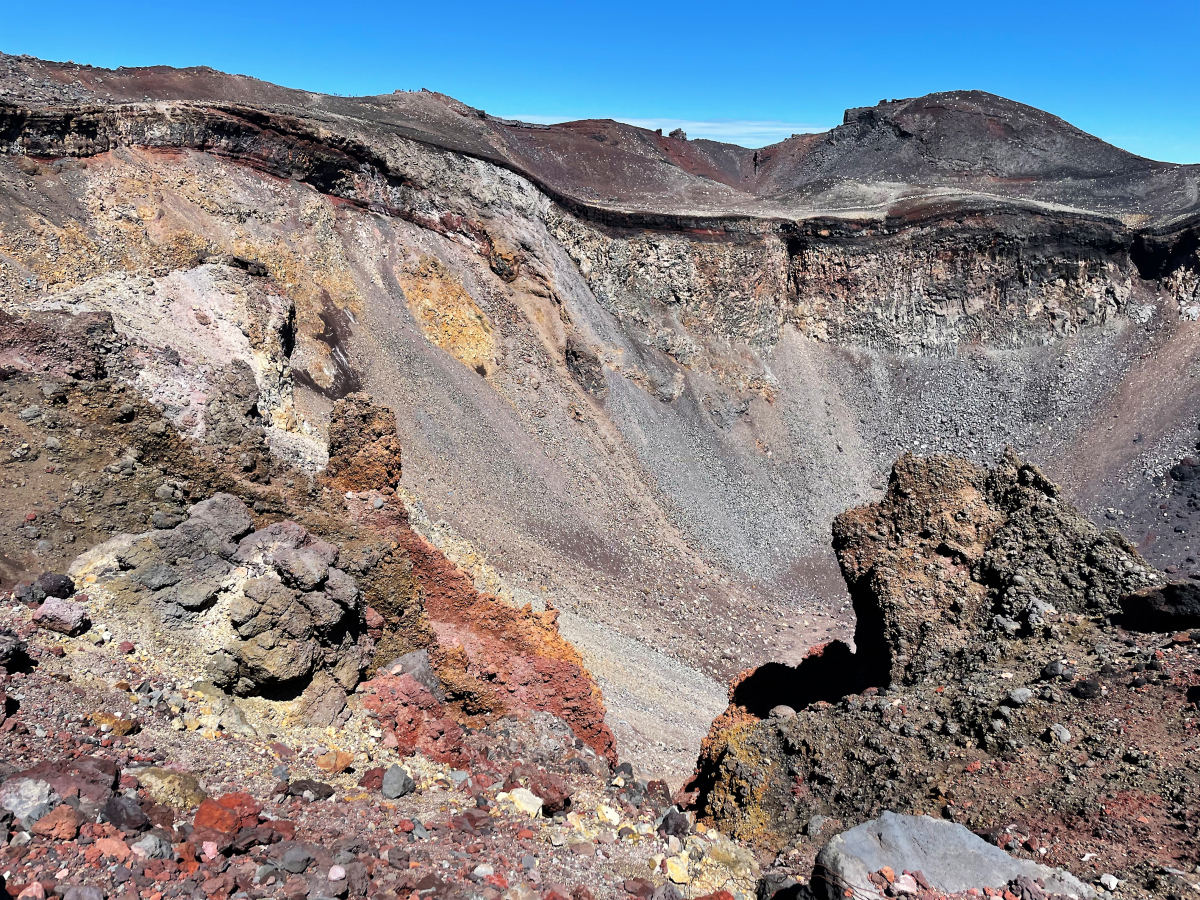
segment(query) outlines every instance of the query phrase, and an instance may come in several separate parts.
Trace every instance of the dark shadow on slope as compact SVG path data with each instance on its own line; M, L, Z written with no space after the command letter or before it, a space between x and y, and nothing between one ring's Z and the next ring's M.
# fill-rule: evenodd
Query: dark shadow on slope
M322 332L312 337L329 347L330 358L336 368L329 386L322 386L307 369L293 369L293 379L297 383L332 400L341 399L350 393L358 391L362 388L361 376L354 370L345 346L353 334L352 321L347 311L338 308L326 294L323 308L319 315L323 328Z

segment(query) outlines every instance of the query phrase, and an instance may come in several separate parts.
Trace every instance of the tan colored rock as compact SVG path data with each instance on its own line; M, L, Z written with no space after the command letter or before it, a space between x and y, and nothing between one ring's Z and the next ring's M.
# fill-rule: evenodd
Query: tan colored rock
M175 809L188 809L197 806L207 798L207 794L201 787L199 782L193 775L156 767L139 770L137 774L139 783L146 791L155 803Z
M136 733L140 728L138 720L134 718L126 718L114 713L106 712L97 712L92 714L91 718L94 724L98 727L108 726L109 732L115 736L121 737Z
M339 774L345 771L353 761L353 755L345 751L331 750L316 758L314 762L318 768L330 774Z

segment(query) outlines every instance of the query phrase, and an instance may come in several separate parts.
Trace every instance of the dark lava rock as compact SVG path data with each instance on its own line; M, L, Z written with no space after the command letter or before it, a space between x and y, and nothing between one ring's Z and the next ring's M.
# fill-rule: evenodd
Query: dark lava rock
M333 796L335 792L333 787L324 783L309 779L301 779L289 783L287 792L291 796L301 796L306 792L312 793L317 800L324 800Z
M689 817L673 806L663 817L658 829L661 834L668 837L672 836L682 838L690 834L692 827Z
M26 654L26 642L9 629L0 629L0 668L11 669L19 665L24 661Z
M43 591L45 596L66 599L72 596L75 591L75 584L72 578L66 574L43 573L36 581L37 586Z
M297 874L303 873L313 861L313 856L301 846L293 846L285 852L280 863L282 868L290 873Z
M1127 595L1121 599L1121 607L1124 614L1122 624L1133 631L1175 632L1200 626L1200 582L1176 582L1145 588Z
M150 828L151 822L136 799L126 796L113 796L104 806L102 815L106 821L123 831L130 832L137 832Z

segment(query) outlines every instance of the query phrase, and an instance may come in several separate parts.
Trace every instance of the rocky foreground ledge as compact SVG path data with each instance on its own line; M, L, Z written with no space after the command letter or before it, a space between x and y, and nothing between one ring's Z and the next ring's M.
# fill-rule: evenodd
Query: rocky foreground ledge
M1200 614L1194 582L1168 583L1117 531L1100 531L1070 506L1036 468L1010 454L990 471L951 457L900 458L882 501L847 512L834 521L834 545L857 612L856 650L838 642L815 648L797 668L771 664L744 674L731 690L731 704L708 734L691 790L701 819L776 855L766 874L777 886L808 881L814 858L813 889L820 889L821 848L835 831L891 811L960 824L1019 857L1072 872L1098 890L1121 896L1186 896L1200 888L1197 806L1200 801ZM878 890L903 890L874 871Z

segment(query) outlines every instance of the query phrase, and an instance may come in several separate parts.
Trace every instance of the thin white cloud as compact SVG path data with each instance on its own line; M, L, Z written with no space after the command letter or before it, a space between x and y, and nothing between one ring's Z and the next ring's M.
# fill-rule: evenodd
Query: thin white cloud
M691 139L702 138L756 148L779 142L795 134L825 132L832 126L782 122L777 120L716 120L704 121L667 118L641 118L613 116L616 121L651 130L661 128L665 135L680 127ZM554 124L576 120L583 117L532 115L525 114L500 117L536 124Z

